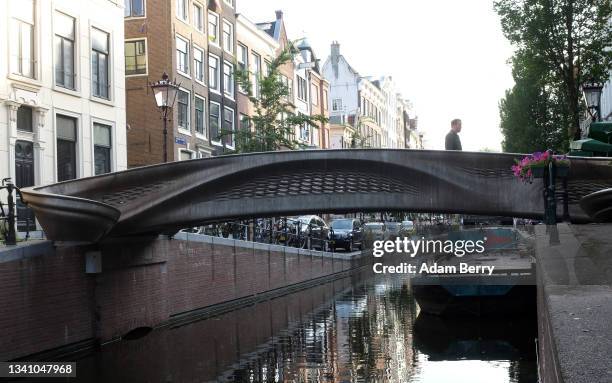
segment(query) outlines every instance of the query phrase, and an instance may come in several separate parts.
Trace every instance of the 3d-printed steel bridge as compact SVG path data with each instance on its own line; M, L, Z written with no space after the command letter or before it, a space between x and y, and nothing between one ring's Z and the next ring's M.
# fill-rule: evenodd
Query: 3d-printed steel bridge
M159 233L200 224L230 219L288 215L312 212L399 211L460 213L535 218L541 217L543 212L541 181L525 185L513 177L510 167L519 155L440 151L386 150L331 150L327 151L290 151L227 156L163 164L23 190L24 200L31 206L50 239L60 241L97 242L104 238L149 233ZM605 159L573 159L568 184L570 217L575 221L590 220L578 203L583 196L612 186L612 166ZM558 187L559 201L562 190ZM563 211L559 203L559 215Z

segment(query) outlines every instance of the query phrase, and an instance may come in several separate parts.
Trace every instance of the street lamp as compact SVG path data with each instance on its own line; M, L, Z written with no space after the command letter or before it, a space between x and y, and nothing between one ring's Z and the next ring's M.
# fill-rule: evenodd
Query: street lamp
M600 108L602 91L605 84L593 81L592 81L582 85L584 96L588 111L594 122L601 120L601 110Z
M167 162L168 157L167 152L167 136L168 132L167 130L168 110L172 108L176 98L178 87L176 84L169 80L167 73L163 72L162 79L155 83L151 83L150 86L154 94L157 107L161 109L163 122L163 159L164 163Z

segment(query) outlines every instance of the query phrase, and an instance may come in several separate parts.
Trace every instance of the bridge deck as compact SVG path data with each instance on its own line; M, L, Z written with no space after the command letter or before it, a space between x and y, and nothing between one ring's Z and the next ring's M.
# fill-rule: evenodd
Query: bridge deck
M118 236L169 231L204 223L232 219L309 213L371 211L400 211L458 213L536 218L541 217L543 210L541 183L523 184L512 175L511 166L520 155L442 151L369 149L353 150L292 151L225 156L156 165L23 190L24 200L31 206L50 239L62 241L96 242L108 236ZM568 182L569 208L572 221L586 221L590 219L579 205L580 199L586 195L612 186L612 167L607 159L573 159Z

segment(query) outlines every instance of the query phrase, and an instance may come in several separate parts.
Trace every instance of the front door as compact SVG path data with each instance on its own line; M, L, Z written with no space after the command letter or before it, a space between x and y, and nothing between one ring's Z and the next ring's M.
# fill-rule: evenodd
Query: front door
M17 141L15 144L15 185L19 188L34 186L34 152L32 142L26 141ZM33 211L25 206L21 201L19 197L17 197L17 230L19 231L36 230L35 219Z

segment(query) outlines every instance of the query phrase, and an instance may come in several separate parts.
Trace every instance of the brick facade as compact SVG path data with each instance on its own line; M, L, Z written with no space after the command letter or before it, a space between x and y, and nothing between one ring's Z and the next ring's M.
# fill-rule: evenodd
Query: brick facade
M211 134L209 114L211 101L221 105L221 126L223 122L223 110L227 107L234 111L235 128L237 123L235 98L224 96L223 83L223 62L234 63L234 55L226 52L218 45L211 42L208 24L208 12L213 12L219 16L219 45L222 41L223 21L229 22L233 29L233 52L235 52L235 10L224 1L219 1L220 10L213 2L206 1L186 0L187 18L184 22L177 14L177 0L146 0L145 17L130 17L125 19L125 40L146 39L147 67L147 74L126 75L126 100L128 131L128 167L135 167L163 162L163 123L160 112L155 103L150 84L159 80L164 71L185 91L189 94L189 117L186 129L179 129L178 100L176 100L168 124L168 161L179 160L181 152L190 154L192 158L205 157L224 152L223 146L213 144L219 134ZM218 92L209 90L209 53L221 59L218 67L220 87ZM177 37L188 42L187 74L178 70L177 57ZM196 111L195 104L196 96L204 100L203 135L196 132ZM196 80L194 64L195 48L203 50L202 81ZM194 14L194 6L199 6L202 11L203 30L199 30L196 26Z
M93 338L105 341L119 337L138 327L155 327L175 315L321 277L356 267L355 261L337 254L334 258L303 250L299 254L279 247L269 250L263 245L229 245L217 237L215 243L192 240L171 240L163 239L132 241L128 244L105 245L103 249L103 271L99 274L86 274L84 256L86 248L66 247L53 248L48 242L0 252L0 360L7 360Z

